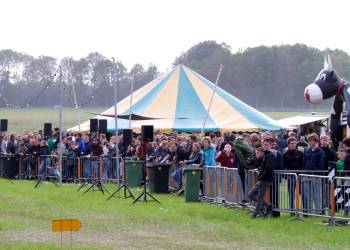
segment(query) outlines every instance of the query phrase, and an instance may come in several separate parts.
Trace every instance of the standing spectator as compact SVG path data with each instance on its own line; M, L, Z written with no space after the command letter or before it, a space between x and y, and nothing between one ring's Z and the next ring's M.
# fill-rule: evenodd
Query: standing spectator
M343 148L342 148L338 150L337 155L338 159L339 159L336 164L336 168L338 172L340 169L340 171L344 170L344 163L346 155L346 150Z
M232 148L230 144L228 143L227 143L224 148L224 150L219 152L216 157L216 160L222 167L233 168L235 167L234 157L234 153L232 152Z
M309 147L309 144L306 142L305 137L306 136L300 136L299 141L296 146L297 148L299 147L303 147L305 149Z
M209 137L205 137L202 142L203 144L204 149L203 150L203 158L204 156L203 164L207 166L216 166L215 156L216 154L216 150L214 144L211 143L211 139Z
M323 165L324 169L322 170L329 170L329 163L331 162L335 162L336 160L336 153L330 146L330 139L327 135L323 135L321 136L320 137L320 144L321 148L323 151L325 155L324 163Z
M287 139L288 137L286 133L280 133L277 135L277 139L276 140L278 145L280 149L285 149L287 146Z
M93 138L91 146L91 153L90 158L91 156L91 161L92 169L94 173L98 173L98 170L99 168L97 160L99 159L99 157L103 155L103 149L100 143L98 138L96 137L94 138Z
M261 145L261 140L258 134L254 133L253 134L252 133L250 137L251 139L251 145L254 149L260 147Z
M246 197L246 173L252 164L253 163L254 153L252 147L244 140L242 136L239 137L235 139L234 145L235 155L238 162L238 171L241 181L243 192L243 196L242 203L246 203L247 202Z
M273 179L273 172L275 167L277 163L276 158L271 151L271 145L272 147L271 139L265 138L262 142L262 146L264 153L262 164L260 170L258 174L256 186L251 189L248 194L248 197L252 200L256 202L255 210L252 215L252 219L263 215L262 210L264 207L266 211L266 216L272 212L272 205L264 200L264 196L268 188L271 187Z
M283 154L283 165L285 170L291 171L295 171L302 170L303 166L303 153L300 151L296 149L297 140L293 137L287 139L288 150ZM295 198L295 194L296 180L292 177L294 176L287 176L288 180L288 188L289 198L290 208L294 209L295 208L295 204L294 202Z
M319 136L315 133L313 133L308 136L308 139L310 146L304 153L304 165L303 170L314 171L324 170L325 155L323 151L319 146ZM304 183L302 192L303 194L303 202L304 212L311 212L313 207L313 202L315 207L316 213L321 213L321 202L322 184L321 180L319 180L312 178L304 178Z
M11 134L9 140L7 144L6 152L9 154L16 154L17 150L16 140L15 139L15 135L13 134Z
M5 154L7 153L7 145L8 141L7 139L7 135L5 133L2 135L0 135L0 146L1 148L0 153Z

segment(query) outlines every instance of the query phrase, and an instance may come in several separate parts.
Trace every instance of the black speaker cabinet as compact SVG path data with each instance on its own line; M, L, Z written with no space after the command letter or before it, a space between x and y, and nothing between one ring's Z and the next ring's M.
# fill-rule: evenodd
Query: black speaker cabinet
M52 135L52 124L50 123L44 123L44 136L47 137L51 137Z
M99 133L102 134L106 134L107 132L107 120L105 119L100 119L98 123L99 129Z
M123 139L124 147L127 148L132 142L132 129L123 129Z
M141 128L141 140L144 142L152 142L153 140L154 129L153 125L142 125Z
M6 119L1 119L0 122L0 131L5 132L7 131L8 127L8 120Z
M98 119L90 119L90 132L98 132Z

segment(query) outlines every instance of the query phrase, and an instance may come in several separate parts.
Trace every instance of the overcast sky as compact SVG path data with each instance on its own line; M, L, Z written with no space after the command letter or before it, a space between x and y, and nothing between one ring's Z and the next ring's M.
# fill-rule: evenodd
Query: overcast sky
M151 62L156 64L161 71L171 67L174 58L198 42L205 40L215 40L219 42L224 42L231 46L233 52L243 48L261 45L273 45L302 43L322 49L327 48L337 48L350 52L350 35L349 31L350 17L350 1L278 0L280 1L264 0L249 1L219 0L109 0L0 0L0 26L1 30L0 43L0 49L11 49L21 52L25 52L35 56L44 55L50 55L59 58L66 56L72 56L76 58L84 57L90 52L98 51L107 57L114 57L123 62L129 69L136 63L140 63L146 66Z

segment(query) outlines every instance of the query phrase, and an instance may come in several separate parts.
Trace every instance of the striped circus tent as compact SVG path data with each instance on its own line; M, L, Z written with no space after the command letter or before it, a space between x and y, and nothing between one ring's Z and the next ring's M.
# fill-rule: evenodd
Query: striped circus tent
M178 65L169 72L157 78L136 91L132 95L132 104L130 108L130 95L117 103L117 111L118 115L126 115L130 114L150 118L147 120L132 120L131 125L132 129L139 132L141 125L154 125L154 129L159 129L163 131L194 132L201 132L215 85L205 78L187 67L183 65ZM245 131L249 132L264 130L279 130L284 129L277 122L260 112L246 104L219 87L217 87L206 123L204 131ZM107 126L109 131L115 131L114 110L114 105L94 118L99 119L108 119ZM118 119L118 129L129 128L129 121L126 119ZM81 131L89 131L89 120L80 125ZM76 126L68 130L78 131L80 127Z

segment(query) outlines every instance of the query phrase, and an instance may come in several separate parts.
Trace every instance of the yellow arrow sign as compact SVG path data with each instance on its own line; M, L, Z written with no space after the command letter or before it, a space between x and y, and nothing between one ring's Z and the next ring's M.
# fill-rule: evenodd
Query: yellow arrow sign
M56 232L73 231L79 231L81 228L81 224L79 220L75 219L64 219L60 220L52 220L52 232Z

